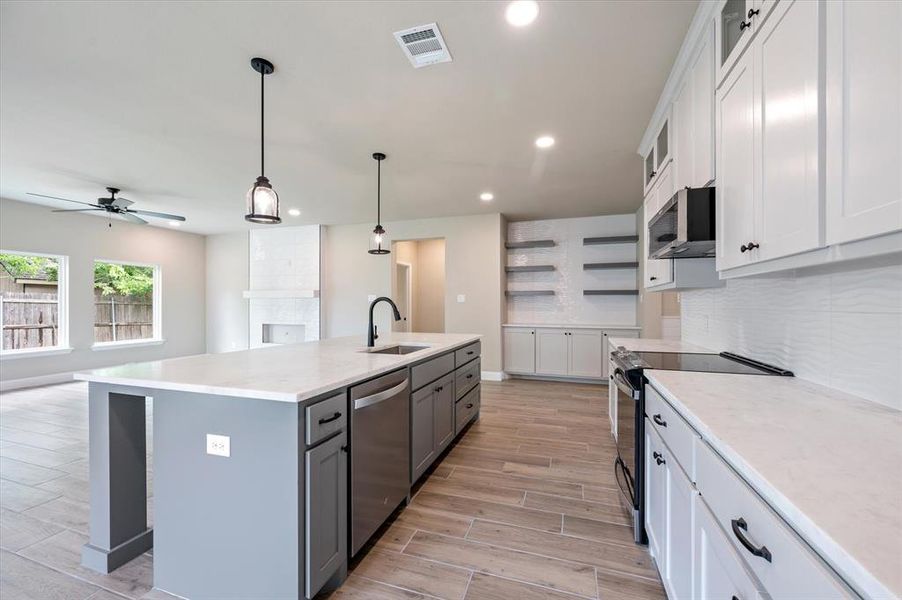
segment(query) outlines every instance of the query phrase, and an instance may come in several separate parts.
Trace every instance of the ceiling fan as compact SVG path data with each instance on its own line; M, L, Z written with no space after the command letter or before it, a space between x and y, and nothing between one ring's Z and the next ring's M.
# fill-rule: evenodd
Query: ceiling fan
M171 214L142 210L137 210L129 208L134 202L130 200L115 196L120 192L120 188L107 187L110 197L99 197L96 204L29 192L28 195L80 204L91 207L80 209L56 209L51 212L83 212L102 211L119 216L131 222L143 225L149 223L140 216L154 218L166 219L173 221L186 221L185 217Z

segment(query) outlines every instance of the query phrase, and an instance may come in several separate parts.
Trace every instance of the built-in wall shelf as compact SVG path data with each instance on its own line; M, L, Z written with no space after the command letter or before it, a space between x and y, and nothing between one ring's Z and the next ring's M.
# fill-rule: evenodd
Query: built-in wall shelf
M587 263L583 265L583 270L597 270L620 269L631 269L638 268L638 262L608 262L606 263Z
M532 240L534 241L512 242L508 242L504 245L506 249L542 248L552 247L556 246L554 240Z
M556 270L554 265L535 265L533 266L510 266L504 268L507 273L532 272L547 272Z
M629 235L626 236L589 237L583 239L583 245L589 245L619 244L638 243L638 235Z
M505 292L506 296L513 297L519 297L542 296L551 296L556 294L553 290L539 290L517 291L513 291L509 290Z
M584 290L583 295L589 296L612 295L618 295L616 296L625 295L638 295L639 291L636 289L610 289L608 290Z

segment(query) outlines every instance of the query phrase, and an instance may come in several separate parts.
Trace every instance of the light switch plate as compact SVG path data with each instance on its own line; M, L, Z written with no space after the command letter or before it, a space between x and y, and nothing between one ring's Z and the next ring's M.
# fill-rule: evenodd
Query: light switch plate
M463 294L458 294L457 297L457 302L460 303L465 303L466 301L466 296Z
M230 457L230 437L228 436L212 434L206 434L206 450L207 454L225 457Z

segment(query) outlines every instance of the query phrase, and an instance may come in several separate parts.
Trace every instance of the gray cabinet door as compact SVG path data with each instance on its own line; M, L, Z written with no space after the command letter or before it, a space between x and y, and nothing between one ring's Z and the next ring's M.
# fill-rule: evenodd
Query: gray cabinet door
M343 432L305 453L305 503L306 507L305 558L305 595L312 599L347 557L347 470L346 433Z
M433 399L437 382L422 388L414 393L411 398L411 455L412 482L416 480L428 467L435 455L434 421L434 403Z
M450 442L454 435L454 418L455 390L454 377L450 376L438 381L434 384L433 406L435 453L436 457Z

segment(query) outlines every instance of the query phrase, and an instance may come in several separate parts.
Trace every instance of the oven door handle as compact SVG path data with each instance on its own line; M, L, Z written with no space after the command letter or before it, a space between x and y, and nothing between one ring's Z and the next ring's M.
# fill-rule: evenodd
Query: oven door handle
M617 387L634 400L638 400L640 397L640 391L632 387L626 379L623 370L617 367L611 377Z

